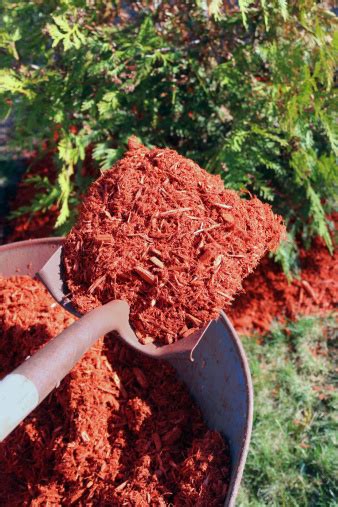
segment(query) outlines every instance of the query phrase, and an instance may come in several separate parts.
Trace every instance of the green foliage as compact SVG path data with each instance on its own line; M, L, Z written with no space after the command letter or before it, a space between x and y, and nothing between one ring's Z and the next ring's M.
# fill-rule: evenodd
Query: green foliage
M39 210L45 211L50 208L50 206L54 204L56 200L60 199L60 189L49 181L48 177L33 176L35 177L26 178L26 183L34 186L36 190L36 194L30 204L31 205L23 206L20 209L16 210L11 213L12 217L16 217L22 214L33 212Z
M16 123L14 143L28 148L45 139L52 140L57 127L59 138L55 145L61 195L53 198L59 203L61 215L58 222L66 227L77 197L73 181L82 169L85 151L91 146L95 162L103 169L108 169L121 154L129 136L134 133L147 145L170 146L195 160L210 171L221 174L227 186L238 190L247 189L270 203L287 221L292 239L301 233L306 243L314 235L320 234L331 249L326 215L331 209L336 195L338 174L335 164L337 138L333 113L335 96L333 84L337 44L334 15L314 0L291 1L281 0L239 1L240 10L220 1L173 2L139 3L76 0L18 1L4 0L0 9L0 93L3 99L0 112L4 117L12 110ZM294 257L285 250L281 255L285 269L289 271Z
M238 502L238 507L281 507L327 507L337 505L337 485L336 481L337 465L335 444L337 427L335 415L337 408L337 393L333 388L337 350L333 346L334 322L328 319L324 323L315 318L303 318L298 321L283 327L276 326L274 330L265 337L264 343L258 343L251 337L244 341L254 382L255 400L253 435L241 491Z
M53 40L52 47L56 47L61 41L63 43L64 51L71 49L71 48L80 49L81 45L85 43L86 38L82 32L80 31L79 27L76 23L71 26L68 21L66 15L60 15L58 16L52 16L53 23L47 25L47 29L49 34Z

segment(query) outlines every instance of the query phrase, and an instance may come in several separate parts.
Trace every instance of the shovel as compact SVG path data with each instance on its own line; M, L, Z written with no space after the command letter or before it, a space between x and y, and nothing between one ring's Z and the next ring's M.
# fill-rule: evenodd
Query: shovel
M149 356L169 361L177 372L179 378L183 380L199 406L209 427L222 432L229 442L232 465L231 481L225 505L232 506L237 493L243 470L251 434L253 397L250 373L240 341L225 314L221 312L218 318L193 335L169 345L159 346L153 344L141 345L129 323L129 305L124 301L112 301L95 309L83 316L60 334L51 340L12 372L0 381L0 441L4 439L61 381L99 337L111 331L116 331L122 341L134 349ZM0 274L4 276L14 275L19 269L19 274L37 275L57 302L68 311L79 317L79 313L75 310L67 296L68 292L64 280L61 260L62 252L62 239L48 239L25 241L0 247Z

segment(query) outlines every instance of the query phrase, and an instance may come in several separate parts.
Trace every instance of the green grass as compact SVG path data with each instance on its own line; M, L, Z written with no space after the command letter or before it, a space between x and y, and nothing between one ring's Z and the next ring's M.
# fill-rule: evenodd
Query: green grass
M335 410L338 395L333 391L335 363L337 351L334 347L334 323L332 319L303 318L284 327L275 327L264 339L263 344L252 338L243 338L244 344L249 360L254 383L255 397L253 436L238 502L237 507L280 506L290 507L295 506L327 507L338 505L337 496L337 450L334 445L337 432L337 420Z

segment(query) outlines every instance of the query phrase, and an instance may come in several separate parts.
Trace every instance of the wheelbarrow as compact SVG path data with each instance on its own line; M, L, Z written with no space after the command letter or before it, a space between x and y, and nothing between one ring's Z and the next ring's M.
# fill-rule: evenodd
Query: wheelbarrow
M210 429L219 431L227 440L230 447L231 469L230 483L224 505L228 507L234 506L241 480L249 446L252 426L253 406L253 388L248 363L241 343L233 327L223 311L218 319L211 322L194 349L194 360L190 361L179 357L172 357L167 360L175 369L179 378L184 382L201 410L207 424ZM44 265L51 256L62 244L62 238L45 238L14 243L0 247L0 275L4 276L21 275L28 275L33 277Z

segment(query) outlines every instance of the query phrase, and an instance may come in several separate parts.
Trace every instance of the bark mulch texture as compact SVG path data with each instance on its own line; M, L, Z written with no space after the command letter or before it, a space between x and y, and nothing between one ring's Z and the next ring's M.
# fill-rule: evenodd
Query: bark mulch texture
M51 395L0 445L0 505L6 507L60 505L89 506L93 505L182 506L218 506L223 504L229 481L229 453L227 445L219 433L208 430L197 407L191 399L184 385L177 380L173 369L167 364L144 357L122 345L115 336L108 335L99 340ZM9 278L0 278L0 378L10 372L37 349L73 322L73 318L54 302L40 283L28 277L17 276Z
M300 257L301 272L299 278L295 278L289 283L280 267L270 259L265 258L254 273L249 276L243 283L243 293L238 296L227 313L239 333L250 334L255 331L260 333L268 331L273 320L282 322L289 318L293 320L299 315L326 315L338 308L338 259L337 248L332 256L321 239L317 238L313 243L310 250L300 250Z
M241 289L243 279L255 268L262 257L277 246L285 231L281 218L273 213L270 206L254 198L246 200L240 198L234 191L226 190L220 177L208 173L192 161L169 149L147 149L131 137L128 151L120 161L91 185L81 207L78 221L66 239L64 250L64 261L67 282L75 307L83 312L114 299L125 299L131 306L131 323L142 344L154 341L161 344L169 344L190 334L217 316L220 310L230 305L236 293Z

